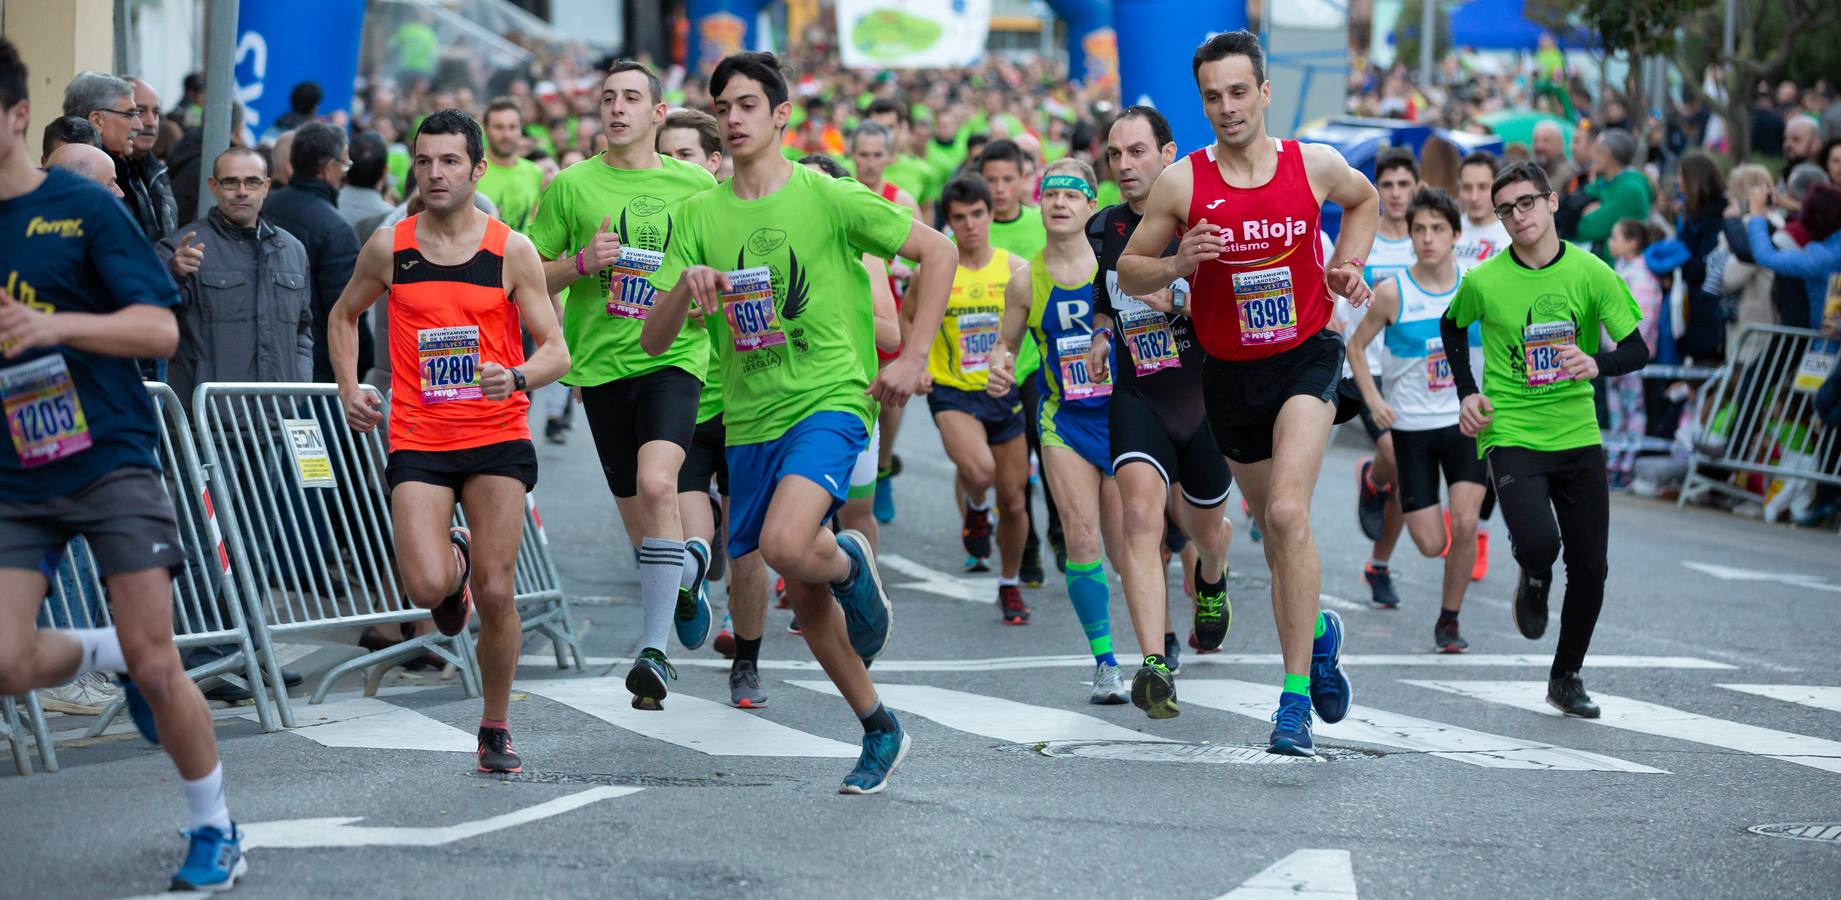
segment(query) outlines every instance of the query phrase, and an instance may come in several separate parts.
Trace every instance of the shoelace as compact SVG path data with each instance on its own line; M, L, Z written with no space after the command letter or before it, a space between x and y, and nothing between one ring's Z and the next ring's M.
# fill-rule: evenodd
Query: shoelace
M487 729L482 732L480 739L485 749L498 753L513 753L510 732L499 729Z
M640 659L649 660L661 667L666 673L670 680L675 680L679 677L674 666L662 652L650 649L646 649L640 655Z
M189 869L197 867L208 868L216 868L221 846L225 841L227 835L213 827L208 826L193 831L180 833L191 841L183 868Z
M759 689L760 681L758 670L752 667L739 667L732 673L731 683L739 682L748 688Z
M1225 593L1214 594L1198 591L1196 597L1196 615L1199 620L1210 622L1217 622L1221 619L1226 597Z
M899 738L888 740L879 739L865 742L857 767L860 772L875 769L886 770L899 749ZM893 737L893 733L882 733Z
M1278 727L1278 731L1295 732L1304 730L1311 712L1310 705L1302 703L1288 703L1283 705L1272 715L1271 719Z

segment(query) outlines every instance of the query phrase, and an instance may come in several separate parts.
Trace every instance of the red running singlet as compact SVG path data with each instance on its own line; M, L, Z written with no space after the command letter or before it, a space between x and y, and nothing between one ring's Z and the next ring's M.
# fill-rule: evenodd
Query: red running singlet
M1218 168L1212 144L1189 155L1193 180L1192 198L1184 226L1186 230L1204 219L1220 227L1227 247L1218 259L1201 262L1190 280L1191 319L1207 354L1229 362L1268 358L1289 349L1319 332L1329 320L1334 306L1324 280L1324 261L1319 238L1321 209L1310 186L1298 142L1277 141L1277 165L1273 179L1255 189L1227 185Z
M882 197L892 203L896 203L900 188L893 183L885 180L879 193ZM888 277L888 284L895 301L897 311L899 311L902 299L902 293L895 277L891 273ZM878 345L876 349L879 362L884 365L898 358L901 352L899 348L893 352L884 351Z

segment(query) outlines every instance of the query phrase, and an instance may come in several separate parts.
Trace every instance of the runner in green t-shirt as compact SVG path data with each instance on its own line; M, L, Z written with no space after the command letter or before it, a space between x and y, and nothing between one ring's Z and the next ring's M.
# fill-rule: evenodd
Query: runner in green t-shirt
M528 233L542 187L542 173L536 164L518 155L522 133L521 113L515 102L508 98L501 98L492 102L485 115L484 129L487 140L487 171L478 183L478 191L493 202L502 221L520 233Z
M1521 573L1513 604L1518 628L1529 639L1540 639L1547 626L1552 567L1565 544L1567 584L1558 645L1550 672L1547 701L1565 714L1595 719L1601 712L1586 692L1579 674L1602 606L1607 565L1609 503L1605 459L1594 409L1592 379L1637 371L1648 361L1648 350L1636 328L1641 314L1624 280L1598 258L1559 239L1553 225L1558 202L1543 171L1529 162L1504 168L1490 187L1496 213L1510 231L1511 249L1468 270L1439 327L1461 403L1460 426L1487 458ZM1465 328L1479 322L1485 359L1481 392L1472 377ZM1600 329L1617 339L1614 350L1599 351Z
M666 112L659 80L644 64L620 61L610 68L601 97L600 110L608 149L559 173L544 194L529 236L544 259L549 290L567 291L562 324L573 362L562 382L577 387L608 483L638 556L644 623L640 654L625 680L638 709L659 709L676 674L664 651L674 618L679 639L690 650L702 646L711 631L711 613L700 588L711 555L702 538L686 540L680 515L678 478L692 434L710 343L699 325L685 330L662 352L649 354L640 348L640 333L656 296L646 277L682 237L677 222L684 199L715 184L705 169L657 154L654 135Z
M864 725L863 753L840 789L846 793L879 793L909 748L908 736L879 700L865 664L885 649L893 615L865 537L851 529L833 537L824 525L843 504L856 456L868 445L872 401L899 404L926 388L926 345L916 340L874 378L873 314L862 253L918 260L909 295L915 333L930 333L940 325L955 266L954 248L941 235L912 220L912 212L881 199L852 180L835 180L785 160L778 151L791 106L778 59L769 53L740 53L721 61L709 83L736 171L731 181L688 200L679 212L680 229L652 283L661 293L642 334L646 351L666 354L679 338L693 299L723 361L723 387L733 502L729 554L737 559L759 549L766 563L783 574L809 648Z

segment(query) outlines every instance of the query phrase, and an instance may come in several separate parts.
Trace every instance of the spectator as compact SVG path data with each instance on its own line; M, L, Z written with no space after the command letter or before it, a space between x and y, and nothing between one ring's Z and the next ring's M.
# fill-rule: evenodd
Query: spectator
M1679 268L1684 285L1686 329L1678 344L1679 352L1701 362L1718 362L1724 358L1726 321L1723 316L1719 294L1705 290L1708 258L1717 250L1722 231L1726 201L1724 180L1713 160L1702 152L1694 151L1682 157L1679 164L1681 191L1675 224L1677 238L1688 251L1688 260Z
M367 132L352 137L350 148L350 168L345 177L345 185L339 189L337 206L341 215L355 228L365 220L388 212L394 206L385 195L388 172L388 149L383 139L375 133Z
M206 81L202 72L193 72L185 75L182 81L182 96L178 107L168 114L187 130L203 126L203 107L206 97Z
M287 186L270 194L261 209L270 223L290 233L305 246L309 264L308 276L313 298L313 380L319 383L334 380L325 341L328 314L353 272L360 247L356 232L336 208L338 190L350 165L346 137L339 128L314 121L295 130L289 156L292 174ZM374 352L369 328L361 323L358 369L365 372L372 366Z
M198 217L197 210L203 152L203 126L189 127L175 147L168 161L170 180L180 221L189 222ZM244 107L233 100L231 108L229 146L243 146Z
M114 161L101 149L92 145L80 143L63 144L51 153L46 162L46 167L64 170L102 185L118 198L122 197L123 193L117 183L117 176Z
M316 117L323 93L319 85L311 81L304 81L295 85L289 95L290 111L277 118L271 126L271 131L278 135L285 132L294 130L311 121Z
M1815 160L1820 148L1819 126L1815 120L1806 116L1793 114L1786 124L1783 151L1785 163L1784 171L1789 172L1798 164Z
M1841 188L1824 182L1813 187L1804 201L1800 221L1811 240L1796 251L1781 250L1772 243L1764 215L1769 208L1770 192L1755 187L1749 195L1748 234L1752 255L1758 264L1782 275L1801 279L1807 294L1807 323L1831 333L1841 330L1841 291L1831 298L1830 277L1841 270Z
M1643 252L1662 235L1658 228L1642 220L1628 217L1617 222L1607 243L1615 261L1615 270L1627 284L1640 312L1639 329L1653 359L1658 350L1663 297L1659 282L1646 263ZM1625 488L1631 480L1636 448L1647 432L1647 411L1649 403L1641 373L1632 372L1603 380L1603 387L1609 432L1625 436L1626 442L1614 443L1607 465L1615 488Z
M177 209L166 165L152 150L160 139L163 118L160 98L144 80L129 77L134 103L132 110L136 115L136 128L131 139L131 148L124 160L119 174L129 205L150 241L157 241L171 233L178 224Z
M42 148L41 167L49 167L51 157L58 148L66 144L85 144L100 149L100 140L97 130L85 119L73 116L65 116L54 120L44 129Z
M1570 193L1577 172L1573 164L1566 161L1565 138L1558 124L1551 120L1543 120L1535 126L1532 137L1532 159L1548 176L1550 185L1561 194ZM1584 159L1578 162L1583 165Z
M1824 144L1817 158L1817 162L1823 169L1831 184L1841 185L1841 138L1832 138Z
M295 131L285 131L274 137L269 157L272 183L285 186L290 183L292 174L291 153Z
M1774 273L1756 265L1750 253L1750 245L1739 201L1757 187L1770 191L1771 175L1764 167L1753 163L1734 167L1728 180L1728 200L1724 211L1722 242L1732 255L1720 275L1719 292L1725 295L1737 296L1736 323L1740 329L1750 324L1771 324L1776 320L1775 307L1772 302ZM1787 250L1797 245L1782 229L1785 221L1780 210L1770 210L1766 216L1774 244ZM1728 361L1736 359L1738 328L1730 333L1727 351Z
M1755 99L1751 112L1751 145L1753 152L1767 157L1778 158L1783 154L1785 123L1783 116L1772 104L1771 91L1767 81L1758 82Z
M1594 202L1585 208L1574 234L1576 240L1594 242L1594 253L1609 264L1614 264L1607 241L1616 222L1625 218L1647 219L1655 196L1650 183L1642 173L1630 168L1636 152L1636 140L1628 131L1608 130L1600 135L1594 146L1592 160L1593 180L1582 189Z

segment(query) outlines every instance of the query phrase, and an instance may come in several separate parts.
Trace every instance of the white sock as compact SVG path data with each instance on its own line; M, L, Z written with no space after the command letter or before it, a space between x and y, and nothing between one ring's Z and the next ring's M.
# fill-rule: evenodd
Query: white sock
M221 761L208 775L195 781L185 779L184 784L191 830L195 830L207 826L213 826L228 834L231 828L231 821L225 800Z
M997 583L1001 586L1019 586L1020 582L1019 578L1013 577L1004 577L1000 576Z
M989 491L981 493L977 498L968 497L967 503L970 509L977 511L981 511L988 510L991 505L991 497Z
M1389 566L1389 560L1378 560L1370 556L1366 563L1367 567L1375 569L1387 569Z
M83 647L82 657L75 675L79 676L91 672L124 673L128 671L115 627L72 629L61 632L77 639Z
M672 631L684 561L684 542L646 536L641 543L639 561L641 596L644 613L644 628L641 647L665 651Z
M1478 521L1477 529L1477 533L1482 534L1487 534L1490 530L1488 519L1482 519Z

